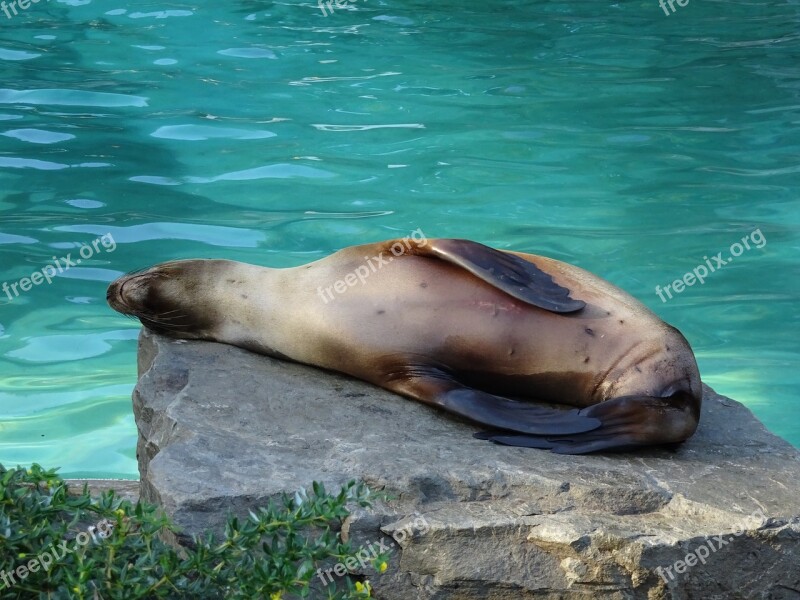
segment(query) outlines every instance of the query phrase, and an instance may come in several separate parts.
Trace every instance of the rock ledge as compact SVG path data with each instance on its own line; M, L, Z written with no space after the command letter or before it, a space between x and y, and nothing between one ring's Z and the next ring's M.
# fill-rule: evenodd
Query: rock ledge
M795 448L768 432L742 404L718 395L706 387L700 430L676 452L658 449L621 455L561 456L544 451L496 446L470 437L476 428L359 381L212 343L178 342L143 331L139 351L139 381L134 393L134 409L139 431L138 453L142 498L162 505L187 534L219 526L228 510L242 513L279 495L321 481L331 490L353 478L392 493L396 500L355 514L346 529L357 545L386 544L393 548L390 568L383 576L370 572L375 597L384 600L525 600L529 599L800 598L800 455Z

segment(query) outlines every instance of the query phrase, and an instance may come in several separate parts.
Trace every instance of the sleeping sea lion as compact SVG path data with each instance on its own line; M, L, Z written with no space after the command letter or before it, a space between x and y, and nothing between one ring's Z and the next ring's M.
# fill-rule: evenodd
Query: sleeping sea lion
M694 433L699 419L702 394L699 372L692 350L683 335L625 292L581 268L542 256L497 250L472 241L414 237L345 248L321 260L293 268L275 269L224 260L184 260L168 262L123 277L109 285L108 302L116 311L136 317L151 330L174 337L227 343L264 354L345 373L492 429L475 436L508 445L547 448L560 453L574 454L684 441Z

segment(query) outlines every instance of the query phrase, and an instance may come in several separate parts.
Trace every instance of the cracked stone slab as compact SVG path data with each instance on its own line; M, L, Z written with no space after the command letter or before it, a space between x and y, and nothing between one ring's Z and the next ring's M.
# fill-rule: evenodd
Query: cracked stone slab
M697 434L676 451L654 448L633 453L563 456L537 450L499 446L471 438L476 427L358 380L213 343L172 341L143 330L140 338L138 383L134 392L142 498L160 504L189 535L220 526L228 510L240 513L320 480L332 491L353 478L389 492L394 499L354 513L342 532L358 545L392 544L390 567L384 575L368 572L376 597L382 600L619 599L800 599L800 452L768 431L744 406L705 387L701 422Z

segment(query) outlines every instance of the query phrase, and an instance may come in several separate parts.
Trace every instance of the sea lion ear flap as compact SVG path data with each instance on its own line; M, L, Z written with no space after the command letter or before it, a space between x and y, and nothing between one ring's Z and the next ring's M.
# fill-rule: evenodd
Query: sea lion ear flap
M429 239L426 245L414 249L414 254L434 256L463 268L488 283L517 299L537 307L556 313L568 313L580 310L586 306L585 302L571 298L569 290L555 283L550 275L539 269L536 265L513 254L506 253L472 241L457 239Z

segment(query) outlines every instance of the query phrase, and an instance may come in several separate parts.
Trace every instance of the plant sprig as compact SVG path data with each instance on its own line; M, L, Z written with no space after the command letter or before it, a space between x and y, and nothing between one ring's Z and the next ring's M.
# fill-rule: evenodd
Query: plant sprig
M369 582L348 577L323 588L311 582L319 566L357 557L354 549L339 536L342 521L350 515L349 506L371 507L372 493L365 484L350 481L335 495L328 493L321 483L251 511L247 517L228 516L223 537L210 533L194 536L187 548L176 548L163 541L161 534L179 530L156 506L141 501L134 504L109 491L93 498L86 485L76 495L54 469L47 470L35 464L28 468L7 469L0 465L0 600L27 598L55 600L105 600L213 598L289 600L295 598L323 597L327 600L352 600L368 598L372 592ZM381 573L386 568L386 556L377 556L371 562ZM56 554L44 569L44 553ZM91 526L103 520L103 527Z

